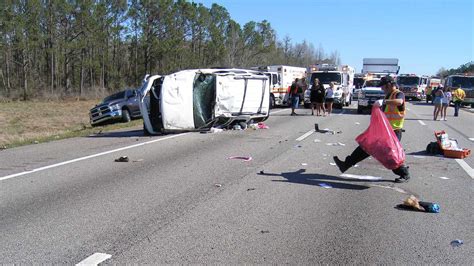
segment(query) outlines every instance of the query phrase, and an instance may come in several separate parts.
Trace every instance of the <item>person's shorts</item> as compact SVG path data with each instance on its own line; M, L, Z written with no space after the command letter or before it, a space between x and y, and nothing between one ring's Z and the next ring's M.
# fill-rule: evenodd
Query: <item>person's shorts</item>
M291 99L291 107L293 108L297 108L299 104L299 97L297 94L296 96L292 96Z
M450 104L448 102L444 102L443 100L442 105L443 106L447 106Z
M334 98L326 98L325 101L326 103L330 103L334 102Z
M437 97L433 100L433 104L436 105L441 105L442 103L442 102L441 98Z

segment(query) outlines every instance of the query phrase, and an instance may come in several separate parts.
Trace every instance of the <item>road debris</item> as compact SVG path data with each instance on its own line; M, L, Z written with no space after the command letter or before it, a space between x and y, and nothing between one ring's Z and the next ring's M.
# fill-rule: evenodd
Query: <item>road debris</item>
M463 245L463 240L459 239L454 239L456 240L451 241L450 245L453 247L461 247L459 246Z
M223 129L214 127L211 127L209 131L211 133L219 133L224 131Z
M132 160L132 162L140 162L144 160L142 159L138 159L136 160Z
M345 146L346 144L339 142L335 143L326 143L326 145L331 146Z
M115 158L115 162L129 162L129 158L126 156L122 156L116 159Z
M252 157L248 156L233 156L226 158L229 159L238 159L248 162L246 161L251 161L252 159Z
M222 187L222 185L220 184L216 184L213 186L218 187Z
M262 170L261 169L260 174L264 174L264 170Z
M326 183L320 183L318 184L320 187L327 188L334 188L332 186Z
M356 125L360 125L360 123L359 122L355 122Z
M270 231L268 230L263 230L259 231L263 234L266 233L270 233Z
M449 180L451 178L445 177L438 177L441 179L445 180Z
M297 148L301 148L303 146L301 145L296 145L293 147Z
M301 163L302 166L307 166L309 164L305 163Z
M409 208L420 211L424 212L435 213L439 213L440 209L440 207L438 204L429 202L423 202L421 201L413 195L411 195L402 203L404 204L397 205L397 207L404 208L408 207Z
M318 139L313 139L315 140L312 142L318 143L322 141Z
M332 163L331 161L330 165L335 166L336 166L336 163Z
M355 179L364 180L381 180L382 178L383 177L378 177L366 175L362 175L346 174L342 174L339 176L343 177Z
M248 188L247 191L252 191L256 189L257 188Z

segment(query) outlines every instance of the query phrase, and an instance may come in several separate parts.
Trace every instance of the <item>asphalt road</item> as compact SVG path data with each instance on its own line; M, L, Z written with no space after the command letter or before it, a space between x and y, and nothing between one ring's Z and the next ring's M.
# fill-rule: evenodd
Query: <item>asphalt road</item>
M308 109L298 109L299 116L289 116L289 109L275 109L267 122L268 130L229 131L211 134L192 133L147 137L138 129L64 140L0 151L0 263L107 263L172 264L213 263L370 264L378 263L471 264L474 259L473 179L474 155L461 161L424 154L425 146L434 139L433 131L443 129L463 147L474 150L474 114L463 109L459 118L449 117L447 121L432 121L432 107L421 103L409 104L402 143L413 180L404 184L393 184L395 175L370 157L347 172L355 177L342 177L336 166L331 164L333 154L345 158L356 146L355 137L366 129L371 116L356 114L356 106L335 111L330 117L313 117ZM439 203L442 212L435 214L396 209L408 195L417 195L421 200ZM320 127L342 132L334 135L312 132L315 122ZM252 156L252 161L227 159L231 156ZM114 162L119 156L129 156L130 162ZM459 238L464 244L455 248L449 244ZM358 179L362 175L373 176L371 180Z

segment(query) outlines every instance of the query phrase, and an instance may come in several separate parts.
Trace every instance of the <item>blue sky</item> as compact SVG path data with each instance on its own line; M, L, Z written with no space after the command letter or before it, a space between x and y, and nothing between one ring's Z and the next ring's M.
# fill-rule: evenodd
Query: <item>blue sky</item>
M250 21L268 20L277 33L280 41L287 35L295 42L309 41L317 48L321 44L327 54L338 49L342 63L353 66L360 72L363 58L379 57L388 58L398 58L401 68L400 73L434 74L442 67L449 69L474 60L474 0L194 0L194 2L201 3L210 8L213 2L225 7L233 19L242 25Z

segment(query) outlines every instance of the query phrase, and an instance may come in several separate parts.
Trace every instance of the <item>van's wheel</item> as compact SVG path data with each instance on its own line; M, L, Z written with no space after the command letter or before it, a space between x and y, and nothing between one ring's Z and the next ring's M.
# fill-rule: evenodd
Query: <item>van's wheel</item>
M269 104L270 109L276 108L275 107L275 99L273 94L271 94L270 97L270 106Z
M125 110L122 110L122 122L127 123L131 121L131 118L130 113L127 109L123 109Z

